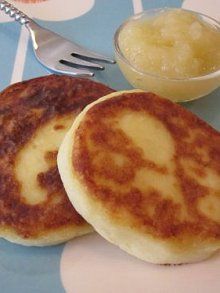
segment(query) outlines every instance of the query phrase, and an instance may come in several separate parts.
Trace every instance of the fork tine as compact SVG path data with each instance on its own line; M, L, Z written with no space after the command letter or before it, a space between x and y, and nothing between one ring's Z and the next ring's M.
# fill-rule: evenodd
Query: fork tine
M74 43L72 43L73 47L72 45L73 56L78 57L82 57L90 59L90 58L93 59L101 61L112 64L116 63L115 62L115 60L113 60L110 58L103 55L87 49L78 45Z
M93 59L109 63L115 63L115 61L109 58L95 52L89 50L65 38L54 32L44 28L39 25L34 21L22 12L6 1L1 1L0 9L5 11L10 16L22 24L25 24L30 33L34 52L36 57L42 65L51 70L55 72L63 74L67 74L75 76L87 76L91 77L95 74L86 68L100 69L104 69L104 67L96 63L90 62L90 59ZM68 52L74 57L69 61L70 54L65 62L65 57ZM75 64L77 68L73 68ZM78 67L86 67L82 69Z
M75 68L59 63L57 63L55 67L54 65L54 68L52 68L53 71L60 74L65 74L73 76L90 77L94 76L94 73L86 69L81 69ZM50 67L49 69L51 69Z
M61 61L64 61L69 63L73 65L72 66L76 65L89 68L93 69L97 69L101 70L105 69L103 68L105 67L99 64L84 60L77 58L73 56L64 56Z

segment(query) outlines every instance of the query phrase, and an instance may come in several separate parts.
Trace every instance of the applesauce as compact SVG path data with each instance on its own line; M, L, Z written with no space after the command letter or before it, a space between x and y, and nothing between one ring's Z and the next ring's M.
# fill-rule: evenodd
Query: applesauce
M124 23L116 34L117 41L116 48L116 59L121 69L125 76L132 85L138 88L151 91L176 101L190 100L207 94L220 85L220 27L218 22L208 17L192 12L181 9L166 9L160 10L147 11L139 15L135 16L128 21Z

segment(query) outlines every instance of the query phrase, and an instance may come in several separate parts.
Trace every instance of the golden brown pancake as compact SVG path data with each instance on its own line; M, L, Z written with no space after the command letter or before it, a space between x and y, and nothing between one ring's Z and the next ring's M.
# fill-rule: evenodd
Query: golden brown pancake
M0 235L10 241L26 245L47 245L56 244L93 230L74 209L65 193L57 168L56 159L58 148L66 132L72 124L74 118L86 105L100 97L113 91L106 86L87 79L73 78L65 76L50 75L15 84L4 90L0 95Z
M72 203L80 214L106 239L139 258L153 263L166 264L178 264L199 261L208 257L220 248L220 134L209 125L181 106L152 94L139 91L129 91L110 94L87 106L75 120L71 129L65 137L58 154L58 166L64 186Z

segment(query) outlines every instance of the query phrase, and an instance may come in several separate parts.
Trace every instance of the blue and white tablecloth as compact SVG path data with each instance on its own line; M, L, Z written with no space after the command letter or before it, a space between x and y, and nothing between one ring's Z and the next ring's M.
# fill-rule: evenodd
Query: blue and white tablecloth
M64 245L44 248L31 248L19 246L0 239L0 293L27 293L42 293L47 292L56 293L60 292L87 293L150 293L159 292L172 293L176 292L199 293L215 293L220 292L220 255L203 263L176 267L166 267L151 265L140 261L130 256L93 234L73 240ZM116 29L128 16L146 9L160 7L183 7L206 13L220 20L220 0L152 0L20 0L12 1L19 8L38 21L38 23L63 35L75 41L88 48L113 57L113 36ZM0 12L0 91L11 83L26 79L49 74L47 70L38 63L33 55L31 43L26 28L22 27ZM220 129L220 89L210 95L184 105L207 121L216 128ZM126 89L131 88L120 72L118 66L109 65L106 70L97 74L96 79L116 89Z

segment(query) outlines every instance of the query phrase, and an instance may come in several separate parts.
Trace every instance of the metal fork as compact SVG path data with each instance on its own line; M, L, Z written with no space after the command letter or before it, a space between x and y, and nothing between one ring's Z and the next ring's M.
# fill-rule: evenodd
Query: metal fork
M109 58L95 52L88 50L81 46L49 30L42 27L25 14L19 10L11 4L6 1L0 0L0 10L4 11L7 14L16 21L25 26L29 31L31 36L34 52L36 57L39 61L43 65L54 72L61 74L68 74L74 76L92 76L95 74L88 69L96 69L103 70L104 66L94 62L94 60L101 61L112 64L116 62Z

